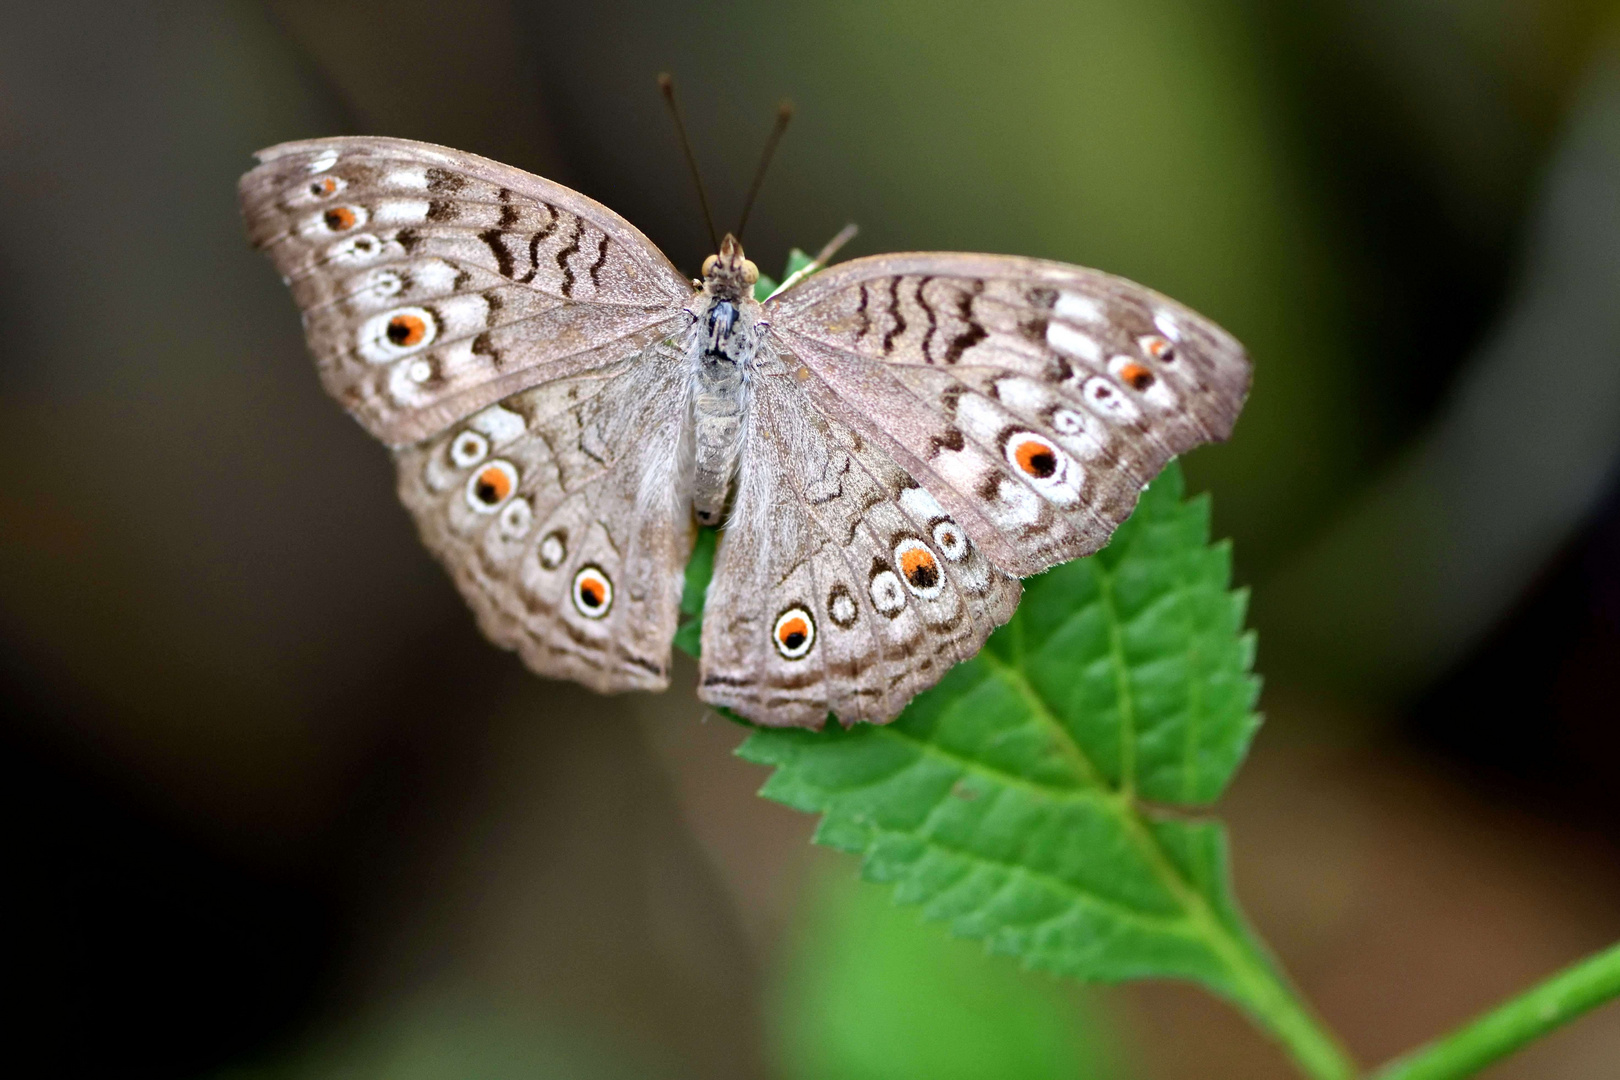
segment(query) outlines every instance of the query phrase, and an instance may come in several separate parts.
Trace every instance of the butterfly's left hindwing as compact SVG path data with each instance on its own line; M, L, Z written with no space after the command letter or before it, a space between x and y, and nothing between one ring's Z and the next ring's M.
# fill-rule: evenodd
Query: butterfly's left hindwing
M400 493L429 548L443 561L492 641L518 651L528 666L544 675L573 679L602 692L666 688L684 565L694 541L689 492L677 472L685 383L679 356L656 347L645 354L595 372L546 383L479 411L433 440L396 452Z

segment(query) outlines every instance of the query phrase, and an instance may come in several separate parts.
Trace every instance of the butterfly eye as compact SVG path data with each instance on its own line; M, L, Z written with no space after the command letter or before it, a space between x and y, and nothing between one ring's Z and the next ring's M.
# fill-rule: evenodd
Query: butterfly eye
M709 277L718 261L718 256L712 254L703 261L701 272L701 276L705 278Z
M743 279L746 284L751 285L755 284L759 279L759 271L757 265L752 260L743 259Z
M572 597L576 610L587 618L598 619L605 617L611 608L613 597L613 588L610 580L602 569L594 565L586 565L577 572L573 580Z
M469 478L466 493L467 502L474 511L481 513L491 513L500 508L516 489L518 481L517 470L507 461L496 460L490 462Z
M814 643L816 632L813 618L803 606L795 606L781 613L776 619L772 633L773 641L778 652L784 658L790 660L801 659L809 653Z

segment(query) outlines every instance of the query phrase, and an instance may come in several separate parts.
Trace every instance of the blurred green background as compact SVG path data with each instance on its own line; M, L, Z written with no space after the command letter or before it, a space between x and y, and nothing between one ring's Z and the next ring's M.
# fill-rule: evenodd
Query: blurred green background
M728 756L739 733L700 710L685 667L667 696L606 699L536 679L486 644L394 500L389 459L318 390L290 298L241 233L233 186L256 148L292 138L365 132L427 139L487 155L573 185L625 214L689 271L706 255L702 222L652 77L674 71L719 216L733 217L780 97L799 109L750 226L749 254L769 270L853 220L863 228L849 255L910 248L1006 251L1090 264L1143 281L1216 317L1251 348L1256 388L1233 441L1188 457L1190 486L1209 489L1253 599L1269 723L1222 813L1234 822L1238 891L1303 987L1367 1061L1396 1052L1620 932L1617 785L1620 732L1620 10L1593 0L1152 0L695 4L396 0L0 4L0 460L0 660L12 912L9 962L21 1049L64 1075L291 1077L1272 1077L1288 1067L1229 1010L1178 987L1084 990L1025 975L854 885L852 863L808 848L810 821L754 798L761 772ZM1610 1077L1620 1056L1620 1020L1602 1012L1490 1076Z

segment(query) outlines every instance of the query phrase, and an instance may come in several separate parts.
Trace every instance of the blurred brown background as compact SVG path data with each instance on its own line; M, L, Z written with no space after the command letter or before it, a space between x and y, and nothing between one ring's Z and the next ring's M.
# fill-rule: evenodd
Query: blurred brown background
M320 393L285 289L242 238L233 185L261 145L359 131L427 139L482 153L574 185L626 214L688 270L703 257L702 225L652 78L675 71L720 216L733 216L780 96L799 109L755 217L749 253L768 269L855 219L864 229L853 253L930 248L1019 252L1095 265L1142 280L1215 316L1251 346L1257 389L1233 442L1189 457L1253 593L1269 722L1228 800L1240 896L1309 996L1369 1064L1434 1034L1620 933L1620 21L1596 0L1043 0L763 4L101 0L4 5L0 50L0 611L11 999L19 1054L59 1075L365 1077L1283 1077L1288 1066L1231 1011L1184 987L1073 990L1016 972L852 884L853 862L808 847L811 820L753 797L762 773L728 755L741 734L696 705L687 668L667 696L607 699L533 678L484 642L394 499L388 457ZM1491 1077L1620 1076L1620 1013L1609 1008L1490 1072Z

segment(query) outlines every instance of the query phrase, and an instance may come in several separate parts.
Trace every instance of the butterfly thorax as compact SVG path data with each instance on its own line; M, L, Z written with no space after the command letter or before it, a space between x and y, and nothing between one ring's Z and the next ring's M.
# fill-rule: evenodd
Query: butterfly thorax
M758 279L758 269L744 257L740 243L727 234L719 253L705 260L703 281L687 310L693 320L683 347L690 374L691 428L693 443L693 506L700 524L713 525L720 521L736 469L748 400L749 380L763 332L762 307L753 297L753 285Z

